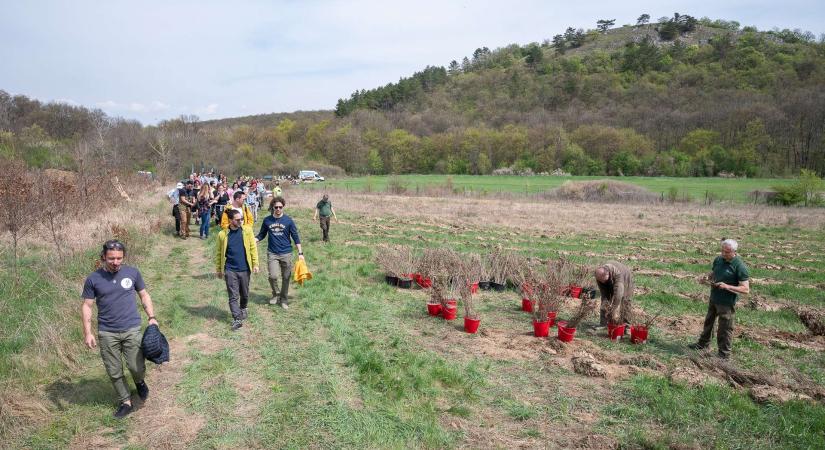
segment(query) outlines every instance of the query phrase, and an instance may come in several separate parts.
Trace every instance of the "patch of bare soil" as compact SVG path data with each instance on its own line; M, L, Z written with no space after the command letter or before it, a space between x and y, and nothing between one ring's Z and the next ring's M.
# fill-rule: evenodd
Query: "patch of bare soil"
M467 349L478 355L500 360L538 360L543 355L555 355L557 351L547 344L547 339L537 338L530 333L518 333L513 331L490 328L483 328L474 341Z
M708 384L714 384L721 385L722 381L718 378L707 373L695 367L676 367L668 374L668 378L672 381L682 383L690 386L699 387Z
M164 449L185 448L195 440L200 430L205 424L205 419L197 414L185 411L176 400L177 393L176 386L183 378L183 369L191 362L187 355L186 347L193 346L213 352L217 350L215 345L203 347L209 341L201 334L180 339L174 339L169 342L171 359L168 363L153 367L147 371L147 384L150 389L149 399L133 414L129 444Z
M775 403L782 403L794 400L813 400L810 396L798 393L785 389L773 386L765 385L752 386L749 392L752 399L758 403L766 403L770 402Z
M796 333L774 330L758 328L744 329L734 335L737 337L742 337L767 346L772 346L778 348L790 348L821 352L825 352L825 336L817 336L806 333Z
M607 368L603 365L598 363L593 356L586 352L578 352L571 360L573 367L575 373L591 377L607 378Z

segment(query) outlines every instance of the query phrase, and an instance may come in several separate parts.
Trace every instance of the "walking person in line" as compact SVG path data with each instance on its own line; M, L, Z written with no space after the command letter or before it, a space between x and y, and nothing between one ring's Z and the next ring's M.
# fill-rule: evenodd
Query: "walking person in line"
M269 302L270 305L279 305L284 309L288 309L288 293L292 267L292 241L298 250L298 258L303 260L304 258L299 235L297 227L292 219L284 213L285 201L283 197L278 196L273 198L270 204L271 215L266 217L263 221L259 232L256 237L256 242L260 242L266 236L268 240L267 257L269 280L272 292L272 297Z
M328 194L324 194L321 200L316 205L315 212L312 220L318 220L320 215L319 225L322 231L322 238L323 242L328 243L329 241L329 235L330 217L333 216L338 224L338 220L331 202L329 198Z
M229 297L228 301L233 320L231 327L234 332L242 327L242 322L248 318L247 308L249 295L250 272L259 273L258 253L255 239L251 228L242 226L242 218L239 210L231 209L226 212L229 218L229 227L219 232L216 242L216 273L218 277L224 279Z
M137 268L122 264L126 254L126 246L118 240L110 240L104 243L100 256L103 266L87 277L83 286L81 312L84 341L87 348L93 349L100 344L100 353L104 366L118 397L119 405L114 414L116 418L124 417L133 411L129 388L125 378L123 363L124 359L135 384L139 398L145 401L149 393L149 389L144 380L145 370L145 362L141 347L141 316L137 309L136 294L140 297L141 304L148 317L150 326L158 324L154 314L152 301L140 272ZM96 339L91 327L92 309L95 304L97 308L98 337Z
M198 208L198 214L200 218L200 239L204 240L208 238L210 223L210 215L213 205L218 201L212 196L212 192L208 185L202 188L199 193L197 206Z
M252 214L253 218L253 223L257 221L258 207L258 199L257 190L253 188L248 188L247 190L245 202L249 208Z
M178 182L175 189L171 190L167 193L167 197L172 205L172 214L175 220L176 235L180 236L181 229L181 225L180 204L180 193L184 187L183 183Z
M717 340L718 356L723 359L728 359L731 353L734 324L735 307L739 294L749 294L749 269L736 253L738 246L738 242L732 239L724 239L721 243L721 254L714 259L711 272L705 277L711 287L709 304L702 332L697 343L691 344L690 348L696 350L705 350L709 348L714 326L718 318Z
M216 225L220 225L220 222L223 216L223 213L226 206L230 201L230 197L226 190L225 185L219 184L215 193L214 194L215 198L217 201L215 205L215 217Z
M221 218L220 225L221 229L226 229L229 225L229 218L227 214L228 210L237 210L241 215L243 226L251 229L254 224L254 218L251 210L245 202L246 194L241 190L237 190L232 196L232 201L224 208L224 212Z
M193 183L190 179L186 184L185 188L180 191L180 201L179 210L181 217L181 226L180 237L186 240L189 236L189 227L192 216L192 209L196 204L197 201L194 192Z

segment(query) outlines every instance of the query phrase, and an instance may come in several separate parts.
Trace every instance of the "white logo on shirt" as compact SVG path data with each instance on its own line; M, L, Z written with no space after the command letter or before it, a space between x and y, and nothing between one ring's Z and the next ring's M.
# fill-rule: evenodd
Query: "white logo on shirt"
M125 289L129 289L133 286L133 282L132 280L128 278L125 278L121 280L121 286Z

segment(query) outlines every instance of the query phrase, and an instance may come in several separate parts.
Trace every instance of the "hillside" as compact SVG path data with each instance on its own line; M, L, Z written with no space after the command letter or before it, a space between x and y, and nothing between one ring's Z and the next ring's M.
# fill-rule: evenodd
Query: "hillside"
M396 83L358 92L338 101L335 110L269 114L203 122L194 116L165 121L152 128L117 119L97 120L101 113L59 104L43 105L20 96L0 95L0 129L12 132L0 136L0 154L16 155L34 167L77 167L77 140L109 139L110 150L121 149L117 166L181 174L194 165L246 173L288 173L310 165L330 173L369 174L489 174L502 167L517 172L551 172L559 168L574 175L711 176L726 174L753 177L795 176L802 168L825 174L825 44L816 41L811 33L787 30L761 31L730 22L676 15L658 23L593 30L569 29L540 43L516 44L492 50L484 47L446 67L429 66ZM159 142L176 151L157 152Z

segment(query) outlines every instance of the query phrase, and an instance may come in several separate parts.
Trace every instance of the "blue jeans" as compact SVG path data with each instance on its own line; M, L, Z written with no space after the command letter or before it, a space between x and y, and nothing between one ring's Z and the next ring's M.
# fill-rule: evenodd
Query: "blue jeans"
M200 235L203 236L208 237L209 230L210 224L210 211L207 210L205 213L201 214L200 219L201 223L200 224Z

